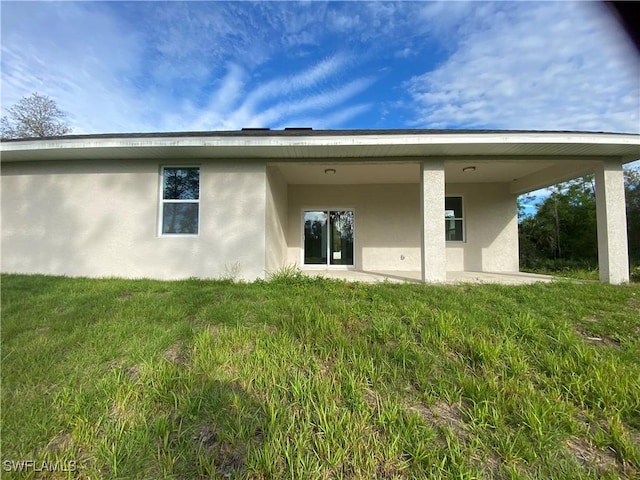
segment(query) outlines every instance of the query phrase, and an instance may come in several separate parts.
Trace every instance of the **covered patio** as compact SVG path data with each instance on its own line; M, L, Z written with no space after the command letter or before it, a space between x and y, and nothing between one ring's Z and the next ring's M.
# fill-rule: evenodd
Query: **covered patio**
M267 272L283 265L296 265L314 275L319 268L327 276L345 276L366 281L380 279L442 283L454 281L492 281L515 283L544 280L524 274L512 275L519 270L517 196L588 174L596 177L600 279L610 283L626 283L629 277L622 165L640 156L636 137L625 135L560 132L475 132L471 133L399 132L349 132L350 136L339 133L328 141L321 132L308 131L300 134L300 143L289 154L267 162L268 193L267 208Z

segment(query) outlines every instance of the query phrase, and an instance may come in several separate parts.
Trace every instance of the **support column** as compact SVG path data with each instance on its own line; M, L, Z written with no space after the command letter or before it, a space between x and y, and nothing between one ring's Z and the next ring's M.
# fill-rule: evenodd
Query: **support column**
M605 160L596 169L595 175L598 249L599 275L601 281L616 284L629 282L629 264L624 183L624 179L621 160Z
M421 166L421 258L422 282L446 282L446 252L444 212L445 194L445 184L444 161L443 160L423 162Z

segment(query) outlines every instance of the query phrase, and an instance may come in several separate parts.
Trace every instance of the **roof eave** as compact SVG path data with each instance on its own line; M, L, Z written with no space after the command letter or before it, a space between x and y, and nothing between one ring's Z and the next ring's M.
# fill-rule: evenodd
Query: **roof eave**
M201 132L149 134L86 135L4 141L0 143L3 162L24 160L28 156L36 160L59 159L66 156L61 152L74 152L74 158L101 158L105 155L115 159L130 158L135 151L134 158L157 158L170 157L173 150L187 152L191 158L200 154L208 158L224 157L230 151L250 158L269 158L269 151L273 152L273 158L277 158L280 152L303 149L309 152L323 150L327 151L348 150L356 157L367 149L379 147L385 150L384 157L403 156L401 152L409 147L419 148L421 155L437 154L442 145L473 147L477 145L479 151L495 146L493 155L500 155L500 150L504 150L504 155L516 145L526 154L535 155L540 146L563 145L564 155L571 153L571 146L576 145L576 152L583 156L603 156L603 149L607 150L606 156L614 156L630 162L640 157L640 135L590 132L440 131L423 130L317 131L288 131ZM593 155L586 154L584 146L594 146Z

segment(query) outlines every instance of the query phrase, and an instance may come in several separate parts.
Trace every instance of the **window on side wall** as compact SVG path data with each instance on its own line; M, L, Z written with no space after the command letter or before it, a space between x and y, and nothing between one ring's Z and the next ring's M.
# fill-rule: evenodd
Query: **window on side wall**
M445 197L445 229L446 241L451 242L464 242L464 228L463 205L462 197L458 196L452 196L450 197Z
M200 176L200 167L181 166L179 167L162 167L161 176L162 184L160 222L160 235L198 235L199 231Z

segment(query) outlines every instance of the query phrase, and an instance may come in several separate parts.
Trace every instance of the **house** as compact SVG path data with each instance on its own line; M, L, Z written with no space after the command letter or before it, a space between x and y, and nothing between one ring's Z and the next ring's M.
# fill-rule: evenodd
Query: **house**
M302 269L420 272L424 282L444 282L447 271L518 272L517 195L590 173L595 173L600 274L603 281L618 284L630 280L622 165L640 157L640 136L630 134L520 131L346 130L339 131L244 129L240 131L173 133L86 135L4 141L0 145L2 173L2 271L83 276L149 277L163 279L225 276L231 272L244 279L252 280L294 263Z

